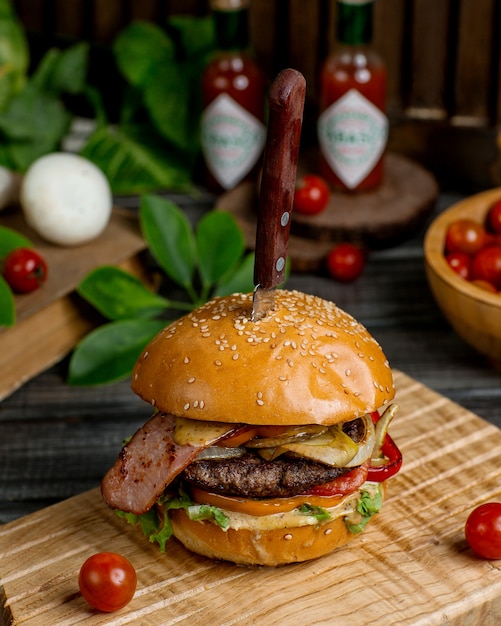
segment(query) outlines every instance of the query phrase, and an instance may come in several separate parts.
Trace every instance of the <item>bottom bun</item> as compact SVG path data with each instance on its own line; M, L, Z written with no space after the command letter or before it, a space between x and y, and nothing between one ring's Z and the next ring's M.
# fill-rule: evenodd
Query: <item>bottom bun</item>
M320 524L270 530L232 529L225 531L215 524L208 521L191 521L182 508L169 511L175 537L190 551L214 559L230 561L238 564L275 566L314 559L327 554L344 545L357 536L349 531L343 517L339 517L330 522Z

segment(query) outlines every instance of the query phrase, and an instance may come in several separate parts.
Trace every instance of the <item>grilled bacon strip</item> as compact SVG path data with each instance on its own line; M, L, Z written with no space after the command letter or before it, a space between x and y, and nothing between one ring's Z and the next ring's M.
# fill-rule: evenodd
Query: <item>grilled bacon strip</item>
M101 489L104 500L112 508L140 515L148 511L176 476L188 466L206 446L177 445L174 440L175 417L165 413L157 413L142 426L122 449L115 463L102 479Z

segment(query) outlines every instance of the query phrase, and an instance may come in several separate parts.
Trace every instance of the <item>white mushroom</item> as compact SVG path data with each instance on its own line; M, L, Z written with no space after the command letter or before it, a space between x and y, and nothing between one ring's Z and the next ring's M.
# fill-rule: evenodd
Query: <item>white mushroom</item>
M27 171L21 184L20 201L27 223L42 237L52 243L64 246L75 246L83 244L96 238L104 231L110 219L112 207L112 195L109 183L102 171L88 159L75 154L58 152L46 155L36 160Z

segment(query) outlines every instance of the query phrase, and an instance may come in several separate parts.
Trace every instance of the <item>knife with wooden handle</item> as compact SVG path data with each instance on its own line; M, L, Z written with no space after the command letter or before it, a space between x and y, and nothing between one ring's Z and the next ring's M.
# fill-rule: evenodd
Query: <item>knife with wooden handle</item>
M276 287L283 281L285 269L294 193L306 87L305 79L301 73L292 69L284 69L274 80L269 91L269 117L266 143L264 153L261 183L259 195L255 255L252 319L256 321L262 318L274 308Z

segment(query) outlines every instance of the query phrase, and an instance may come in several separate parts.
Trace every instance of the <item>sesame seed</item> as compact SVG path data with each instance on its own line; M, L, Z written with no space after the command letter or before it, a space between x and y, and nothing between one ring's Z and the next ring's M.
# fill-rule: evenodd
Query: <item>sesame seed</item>
M223 363L219 360L217 360L214 362L216 366L221 366L222 364Z
M183 408L183 410L187 411L188 409L189 411L190 405L189 403L188 403L186 403Z
M256 401L259 406L263 406L264 405L264 401L261 399L257 399L257 401Z
M194 408L198 408L199 402L198 400L195 400L193 404L193 406Z
M287 381L287 377L285 376L280 376L278 377L280 381Z
M289 533L285 535L284 534L284 539L287 540L291 540L293 537L293 535Z
M232 356L232 360L236 360L234 361L238 360L239 356L239 354L237 353Z
M195 380L195 376L194 378L193 376L189 378L187 382L190 384L195 382L196 378Z
M350 376L351 375L351 371L350 369L346 369L345 372L346 376Z
M293 367L294 365L294 361L291 359L287 359L287 364L288 362L289 367Z
M206 403L202 400L200 400L199 404L199 408L202 409L204 408L205 404Z
M262 398L263 396L263 394L260 390L257 394L258 399L259 398Z
M324 532L325 535L328 535L332 533L332 528L327 528Z
M190 362L190 359L187 357L184 358L184 363L187 364Z

